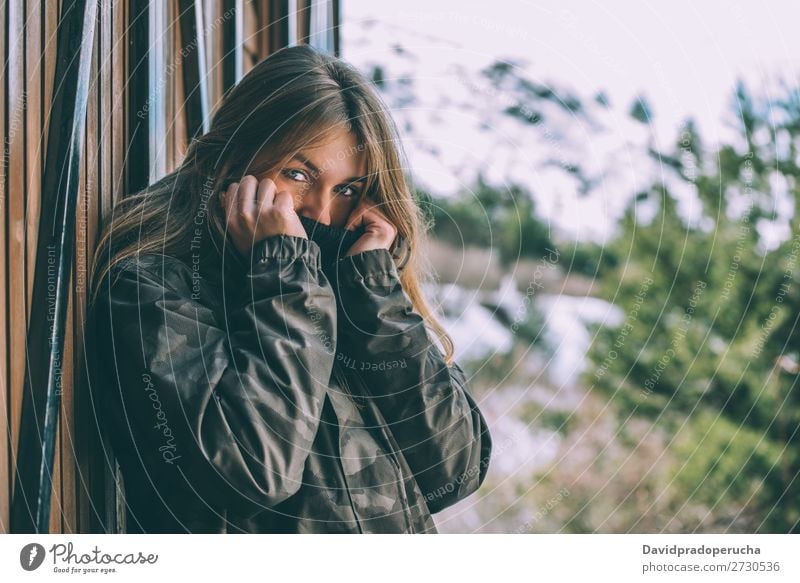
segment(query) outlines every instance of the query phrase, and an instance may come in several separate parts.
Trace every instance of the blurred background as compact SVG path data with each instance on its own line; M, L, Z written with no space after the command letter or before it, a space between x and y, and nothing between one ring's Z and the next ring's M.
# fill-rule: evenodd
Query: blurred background
M348 60L373 81L397 121L409 161L408 174L430 223L430 261L435 273L425 289L455 341L458 360L469 374L471 388L491 426L494 449L486 480L475 495L433 517L441 532L548 533L798 532L800 521L800 335L800 230L796 219L800 162L799 37L800 6L788 1L755 5L740 0L696 2L542 1L194 0L63 0L45 3L0 1L0 51L3 56L0 127L4 145L0 176L0 423L0 532L124 532L125 491L117 462L93 428L94 409L86 397L85 357L93 343L84 334L87 265L99 230L117 199L172 171L183 157L189 137L203 132L219 99L256 63L281 47L305 42Z
M788 1L755 7L745 2L603 2L509 1L496 3L411 0L400 5L352 0L343 3L342 55L375 81L403 131L412 179L432 221L432 259L439 281L430 285L492 429L496 447L486 483L475 496L435 516L444 532L797 532L800 519L800 396L797 385L800 368L800 234L797 218L800 129L800 94L797 87L800 41L788 25L800 17L800 7Z

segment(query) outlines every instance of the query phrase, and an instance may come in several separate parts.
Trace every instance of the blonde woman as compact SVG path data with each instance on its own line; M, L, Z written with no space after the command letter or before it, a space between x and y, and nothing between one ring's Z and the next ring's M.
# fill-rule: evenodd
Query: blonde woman
M491 456L491 438L484 418L469 393L464 371L453 360L453 344L422 297L420 251L424 226L403 171L396 127L370 84L347 63L304 45L279 50L252 69L223 99L206 134L192 141L181 167L150 186L120 201L101 236L93 263L91 321L97 345L91 389L100 419L123 470L128 532L436 533L431 515L472 494L484 480Z

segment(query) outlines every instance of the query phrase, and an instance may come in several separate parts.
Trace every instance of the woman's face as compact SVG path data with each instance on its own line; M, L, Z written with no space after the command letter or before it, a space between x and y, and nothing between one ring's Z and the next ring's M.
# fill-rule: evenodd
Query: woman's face
M295 203L295 211L299 214L328 225L344 227L351 212L363 194L366 178L364 144L358 144L354 134L339 128L330 140L323 144L302 149L297 152L279 169L256 177L258 178L269 177L275 182L278 192L285 190L292 193Z

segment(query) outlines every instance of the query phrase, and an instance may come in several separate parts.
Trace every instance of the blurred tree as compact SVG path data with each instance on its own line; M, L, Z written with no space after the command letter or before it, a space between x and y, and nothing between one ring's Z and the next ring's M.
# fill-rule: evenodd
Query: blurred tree
M652 109L648 102L645 98L640 96L633 103L630 110L630 116L642 123L649 124L652 118Z
M432 231L435 236L458 247L472 245L497 250L504 264L509 265L521 258L539 259L546 254L548 248L553 248L549 227L537 217L533 197L522 187L514 185L500 189L490 185L479 172L474 186L453 199L434 198L418 188L417 197L432 222Z
M675 468L672 485L682 490L688 504L702 503L712 512L722 503L737 502L742 512L729 518L733 521L749 515L755 532L800 532L800 398L797 384L800 371L800 229L794 217L781 217L775 210L786 205L797 210L799 199L796 143L800 135L800 100L791 91L784 100L762 103L752 98L740 82L735 91L736 115L743 143L723 146L716 152L717 168L705 169L696 125L688 121L673 154L652 153L674 171L676 182L659 183L632 201L621 223L620 235L610 246L611 255L621 259L602 282L602 295L624 309L626 317L621 327L599 329L589 355L592 364L584 379L596 392L612 400L623 424L644 417L673 436L672 449L683 462ZM682 193L688 185L703 209L701 218L690 219L680 212L671 186L680 183ZM647 224L637 218L646 205L657 212Z
M616 268L619 264L619 258L610 247L590 241L582 240L574 240L558 243L557 247L566 273L578 273L594 278L600 278Z

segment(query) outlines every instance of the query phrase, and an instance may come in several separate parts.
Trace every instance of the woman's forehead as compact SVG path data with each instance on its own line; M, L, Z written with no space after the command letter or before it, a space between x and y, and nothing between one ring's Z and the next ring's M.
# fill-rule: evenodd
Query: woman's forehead
M366 173L366 166L367 158L365 144L359 142L354 133L341 131L335 134L330 138L322 143L310 145L297 151L290 155L289 159L303 163L320 174L329 174L345 179L353 179L361 177Z

